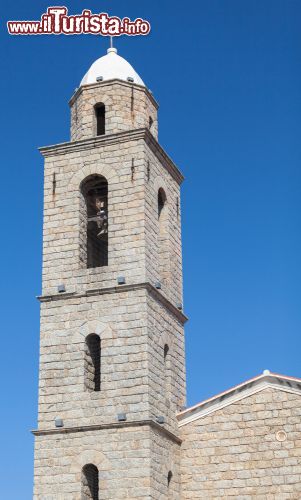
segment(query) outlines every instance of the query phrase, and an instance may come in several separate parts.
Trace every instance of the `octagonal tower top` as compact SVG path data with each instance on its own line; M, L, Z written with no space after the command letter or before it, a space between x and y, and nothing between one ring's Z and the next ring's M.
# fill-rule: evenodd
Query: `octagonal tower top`
M151 92L146 86L138 74L128 62L117 54L117 49L111 46L107 51L106 55L96 60L91 66L81 81L80 86L75 92L70 100L71 114L71 141L82 140L97 136L108 135L145 128L149 129L154 138L158 139L158 120L157 113L158 105Z

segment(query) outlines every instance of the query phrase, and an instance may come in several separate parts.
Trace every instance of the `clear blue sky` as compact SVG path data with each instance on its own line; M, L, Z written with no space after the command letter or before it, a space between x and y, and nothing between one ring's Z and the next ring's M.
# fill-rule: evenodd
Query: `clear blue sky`
M109 0L66 3L73 15L88 7L95 12L107 11L112 15L147 18L151 23L152 31L149 37L122 38L117 41L118 52L130 61L151 89L160 104L159 141L185 174L182 201L185 310L190 318L186 331L188 402L192 404L257 374L265 368L288 375L300 376L301 207L300 140L301 112L301 4L299 0L189 0L184 3L174 0L155 2ZM37 1L29 3L16 0L2 5L1 24L1 208L0 213L1 225L1 328L0 497L6 500L30 500L32 495L33 438L28 430L36 427L37 409L39 306L35 298L41 288L42 175L43 161L36 147L69 140L69 116L68 99L91 63L105 53L107 39L89 36L10 37L4 23L9 19L38 19L49 4Z

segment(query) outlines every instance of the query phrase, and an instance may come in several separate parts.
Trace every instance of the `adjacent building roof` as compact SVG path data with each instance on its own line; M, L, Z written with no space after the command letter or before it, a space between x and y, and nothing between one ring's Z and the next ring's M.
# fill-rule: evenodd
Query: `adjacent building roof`
M123 58L118 55L116 48L111 47L107 51L106 55L96 60L91 66L83 78L80 85L85 85L95 83L98 81L103 81L117 79L131 82L140 85L145 86L144 82L130 64Z
M212 397L184 410L177 415L179 426L187 424L197 419L205 416L211 413L251 395L252 395L267 388L276 388L301 395L301 379L269 372L271 371L265 369L263 373L242 383Z

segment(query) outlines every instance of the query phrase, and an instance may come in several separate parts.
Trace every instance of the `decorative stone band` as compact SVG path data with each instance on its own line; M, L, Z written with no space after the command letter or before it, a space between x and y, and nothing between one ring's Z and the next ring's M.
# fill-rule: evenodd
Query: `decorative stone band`
M78 141L62 143L57 145L41 147L39 150L44 157L47 157L87 150L91 151L93 147L99 147L105 145L119 144L123 142L136 141L140 139L144 140L148 146L169 173L179 185L181 184L184 179L183 175L177 167L159 144L151 133L147 128L137 129L108 135L96 136L91 138Z
M135 427L148 426L155 430L156 430L170 440L179 445L181 445L182 441L180 438L156 422L152 420L138 420L140 421L123 422L119 422L107 424L98 424L84 426L74 427L64 427L51 429L35 430L30 431L36 436L40 436L54 434L63 434L84 432L89 431L93 431L126 427Z
M81 293L59 293L51 295L38 296L37 299L41 302L47 302L59 300L67 300L75 297L78 298L92 296L111 294L122 293L138 290L144 289L158 302L162 305L172 314L176 317L176 319L183 325L189 319L162 294L160 290L156 289L153 285L147 282L142 283L123 285L121 286L86 290L85 292Z

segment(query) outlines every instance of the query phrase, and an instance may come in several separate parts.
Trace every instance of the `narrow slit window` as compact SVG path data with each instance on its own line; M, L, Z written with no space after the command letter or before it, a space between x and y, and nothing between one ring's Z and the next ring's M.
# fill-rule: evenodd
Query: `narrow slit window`
M96 126L96 132L97 136L104 135L105 133L105 105L101 103L95 106Z
M164 361L166 367L166 364L168 361L169 346L166 343L164 346Z
M165 392L165 396L170 399L171 389L171 377L170 356L170 350L168 344L166 344L165 343L163 352L164 360L164 378Z
M159 188L157 195L157 211L158 223L157 230L158 228L157 237L158 264L158 272L159 280L164 286L168 284L170 277L170 268L171 264L170 260L169 235L169 226L167 204L167 199L166 194L163 188Z
M168 489L167 495L168 499L170 499L172 500L173 496L173 475L172 471L169 471L167 477L167 491Z
M158 192L158 218L160 222L161 216L161 215L163 211L165 204L166 200L166 196L164 191L161 187Z

